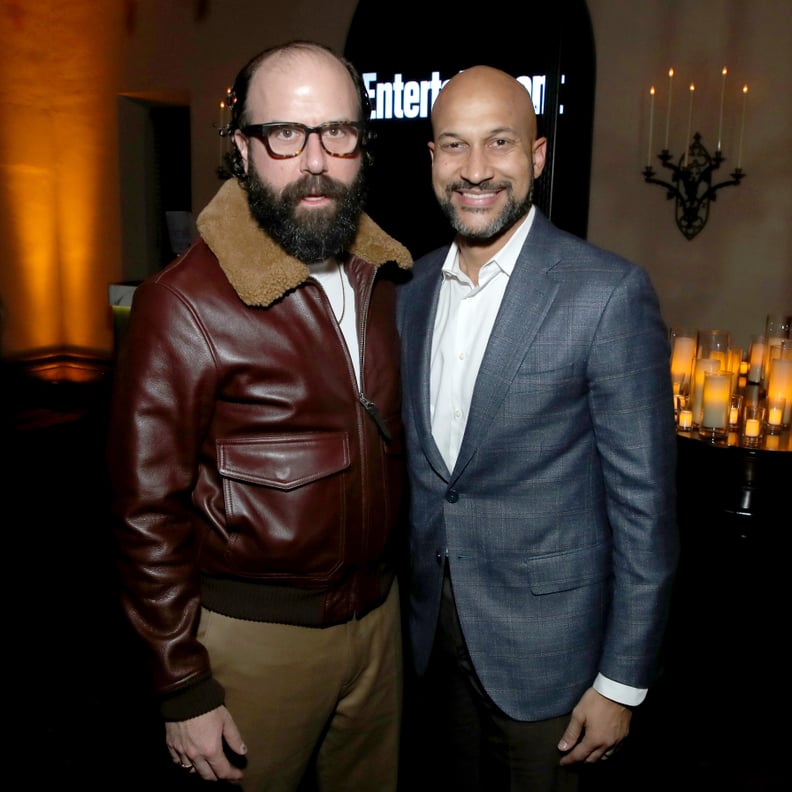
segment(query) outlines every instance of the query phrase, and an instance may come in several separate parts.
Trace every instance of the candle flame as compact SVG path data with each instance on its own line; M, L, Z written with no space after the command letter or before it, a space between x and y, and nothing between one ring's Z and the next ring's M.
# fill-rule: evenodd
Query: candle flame
M225 108L225 104L224 101L221 101L220 104L220 109L224 109Z
M656 92L655 90L655 86L651 86L650 91L650 95L654 96Z
M742 89L743 94L747 94L748 90L748 86L749 85L745 84Z
M668 76L671 77L673 77L675 72L673 68L670 68L668 72Z
M690 86L689 90L692 92L695 91L695 87L694 83L691 83Z
M725 76L726 76L728 72L727 67L724 66L722 70L722 75Z

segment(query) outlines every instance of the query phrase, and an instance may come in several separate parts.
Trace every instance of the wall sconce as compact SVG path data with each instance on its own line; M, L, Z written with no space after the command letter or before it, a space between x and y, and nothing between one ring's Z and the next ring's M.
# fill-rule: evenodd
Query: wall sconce
M690 138L695 85L691 82L686 140L692 141L677 163L671 162L674 158L668 147L671 107L672 84L674 69L669 69L668 99L664 148L657 156L663 167L671 171L670 181L655 178L656 174L651 166L652 136L653 132L655 87L650 88L649 142L646 165L642 172L645 182L659 185L665 189L667 199L675 199L675 218L677 226L688 240L693 239L705 226L709 216L710 204L717 199L716 192L723 187L739 185L745 175L741 168L742 146L745 122L745 103L748 90L747 84L742 87L743 102L737 164L729 179L713 184L713 174L718 171L725 158L722 152L722 132L726 76L728 71L725 66L722 71L722 83L717 148L712 156L703 144L701 134L697 132Z

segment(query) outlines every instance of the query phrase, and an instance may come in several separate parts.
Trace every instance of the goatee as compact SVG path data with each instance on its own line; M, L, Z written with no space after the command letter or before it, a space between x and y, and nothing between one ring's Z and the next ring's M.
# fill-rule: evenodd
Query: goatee
M438 200L441 209L448 219L453 229L461 236L471 241L486 242L498 236L510 228L528 213L532 205L534 183L532 179L527 195L520 201L515 200L512 185L508 181L497 185L493 182L485 182L477 185L480 189L485 190L501 189L506 191L508 196L507 202L500 214L491 221L486 227L479 229L472 228L465 223L464 215L456 210L451 200L452 194L456 191L470 189L470 184L463 182L455 182L447 186L445 196ZM477 210L466 210L473 212Z
M246 184L250 211L259 226L290 255L308 265L317 263L340 254L349 248L357 232L360 214L365 201L364 171L362 167L352 185L348 186L325 175L306 175L289 185L279 194L260 178L252 162L249 162ZM333 200L335 205L326 208L310 210L299 207L301 200L308 195L322 195Z

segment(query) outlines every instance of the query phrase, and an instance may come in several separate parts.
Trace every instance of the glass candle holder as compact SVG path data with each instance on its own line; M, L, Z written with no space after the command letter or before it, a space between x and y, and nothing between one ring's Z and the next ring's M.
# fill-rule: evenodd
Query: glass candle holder
M693 362L696 357L697 341L697 335L695 330L680 328L671 328L670 337L672 345L671 363L670 363L672 382L675 394L685 395L689 393Z
M743 395L738 393L733 393L731 396L730 401L728 423L730 430L736 430L739 426L741 422L741 418Z
M726 440L729 423L729 415L731 392L731 372L720 370L706 373L703 381L701 419L699 429L700 437L715 441Z
M790 338L790 322L789 317L781 314L768 314L766 318L765 329L765 334L770 344L780 344L782 340Z
M693 380L691 388L691 396L690 400L693 424L695 426L700 426L702 418L702 402L704 381L706 374L719 371L720 367L718 360L706 358L701 358L696 360L693 369Z
M767 384L767 396L768 402L774 399L785 399L785 406L781 422L784 428L789 428L792 417L792 359L776 358L771 361Z
M699 330L697 334L697 358L704 358L717 359L720 363L720 368L724 369L728 369L729 359L729 351L731 344L731 337L729 331L713 329L714 330Z
M750 402L744 406L743 421L741 431L741 445L747 448L757 448L761 445L763 433L764 413L764 406Z
M765 362L768 350L767 340L764 335L754 335L751 339L747 379L749 383L761 383L763 378Z
M782 434L784 427L783 420L786 403L786 399L782 397L768 397L765 415L765 430L767 434Z

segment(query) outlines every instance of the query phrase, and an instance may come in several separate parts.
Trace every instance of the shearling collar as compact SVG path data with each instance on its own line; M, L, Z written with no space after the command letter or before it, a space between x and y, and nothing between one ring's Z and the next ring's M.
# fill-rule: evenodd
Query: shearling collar
M236 179L230 179L224 184L198 217L196 225L201 236L217 258L220 266L242 301L250 306L267 306L308 279L310 272L305 264L285 253L282 248L261 230L250 214L246 194ZM413 261L407 249L388 235L367 215L362 214L358 232L349 251L376 268L389 261L395 261L401 269L409 269Z

